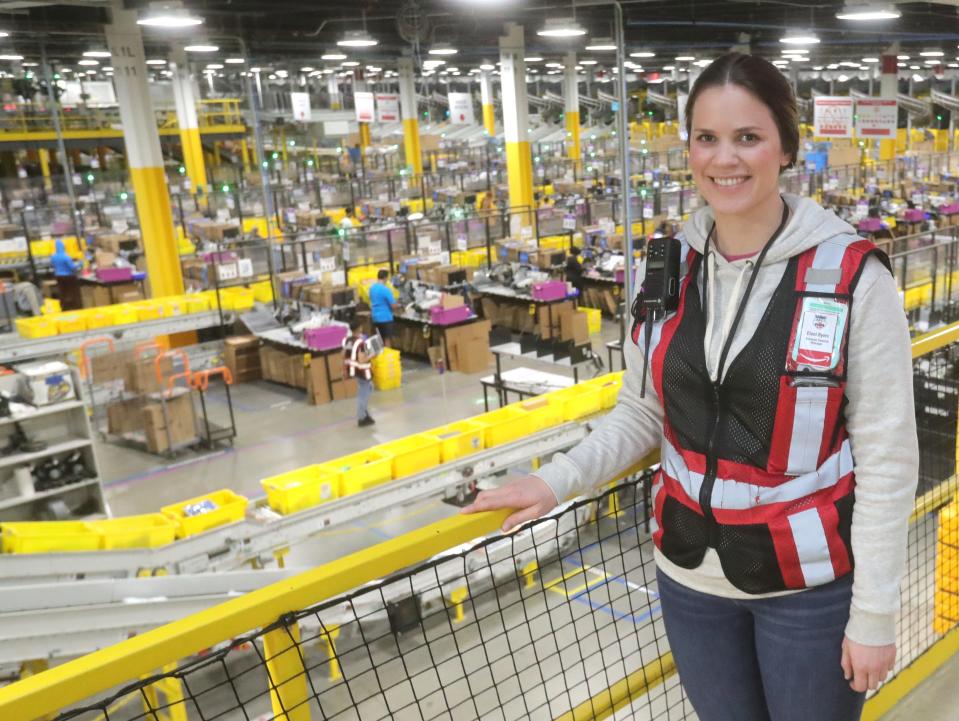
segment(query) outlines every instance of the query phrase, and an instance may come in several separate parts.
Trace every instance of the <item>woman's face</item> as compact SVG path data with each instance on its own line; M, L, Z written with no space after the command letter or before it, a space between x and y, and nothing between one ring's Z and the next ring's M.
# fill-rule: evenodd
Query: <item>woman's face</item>
M759 207L773 194L778 194L778 179L781 168L789 164L791 158L783 151L777 127L769 108L752 94L738 85L729 84L707 88L698 96L693 109L689 150L689 161L693 176L700 192L716 213L727 215L747 214Z

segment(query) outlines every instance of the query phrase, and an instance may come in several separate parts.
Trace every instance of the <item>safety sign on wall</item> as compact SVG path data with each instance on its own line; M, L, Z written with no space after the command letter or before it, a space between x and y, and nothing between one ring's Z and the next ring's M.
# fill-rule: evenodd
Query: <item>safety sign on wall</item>
M354 97L356 120L359 122L374 122L375 118L375 106L374 95L372 92L360 91L354 92Z
M896 99L874 99L858 99L856 105L856 131L858 136L877 138L896 138L898 123L898 103Z
M472 96L468 93L463 93L449 92L448 97L449 102L450 122L453 124L466 124L470 125L475 124L473 109Z
M814 132L815 136L834 137L851 137L853 130L853 99L846 97L832 97L822 96L814 98Z
M309 94L305 92L291 92L291 103L293 118L296 121L306 122L310 120L311 116L311 107Z
M389 94L379 93L375 95L377 115L379 122L398 122L400 118L399 101L399 96L395 94Z

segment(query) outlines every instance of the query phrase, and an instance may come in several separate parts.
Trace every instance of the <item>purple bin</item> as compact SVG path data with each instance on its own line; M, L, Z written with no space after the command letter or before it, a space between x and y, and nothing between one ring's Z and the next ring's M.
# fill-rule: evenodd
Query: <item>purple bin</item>
M534 300L543 301L564 300L567 295L566 282L553 280L549 281L534 283L532 287L532 296Z
M615 282L620 284L624 283L625 277L625 269L615 269Z
M947 215L947 216L959 213L959 202L954 202L940 206L939 211L941 215Z
M98 281L110 283L111 282L129 282L133 280L133 268L129 267L108 267L106 268L100 268L96 269L96 277Z
M310 349L322 351L341 348L344 339L346 338L348 329L346 326L335 325L322 327L306 329L304 335L305 342Z
M876 232L882 229L882 223L880 219L876 218L866 218L861 220L860 220L857 227L860 232Z
M471 317L471 311L468 306L464 305L456 307L444 309L437 306L430 308L430 324L443 326L450 325L464 321Z
M925 218L925 213L920 209L908 209L904 211L904 217L905 221L913 223L918 222L922 222Z

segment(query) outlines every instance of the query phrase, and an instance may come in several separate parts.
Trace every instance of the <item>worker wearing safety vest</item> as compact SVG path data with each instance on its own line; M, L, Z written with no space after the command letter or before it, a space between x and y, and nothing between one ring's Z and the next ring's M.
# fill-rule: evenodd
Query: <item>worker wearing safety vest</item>
M344 379L355 379L357 384L357 416L358 426L363 427L374 424L374 420L370 416L368 410L368 404L372 391L372 376L370 358L366 344L366 338L362 331L362 322L354 317L350 324L350 334L343 340L344 358Z
M479 495L466 512L513 508L505 528L541 516L560 502L616 477L658 447L662 460L652 486L652 538L657 569L655 590L680 678L701 721L852 721L859 719L865 695L887 676L895 657L895 626L906 556L907 528L918 477L918 450L912 389L912 365L907 321L886 257L845 223L810 199L779 193L779 173L794 164L799 143L795 102L790 85L776 68L761 58L731 52L713 62L695 82L686 109L690 167L700 193L709 205L690 216L682 237L678 308L656 315L647 345L640 304L635 307L633 342L626 342L626 370L617 404L584 441L531 474ZM641 394L643 366L648 357L650 382ZM638 268L637 287L645 280L645 267Z

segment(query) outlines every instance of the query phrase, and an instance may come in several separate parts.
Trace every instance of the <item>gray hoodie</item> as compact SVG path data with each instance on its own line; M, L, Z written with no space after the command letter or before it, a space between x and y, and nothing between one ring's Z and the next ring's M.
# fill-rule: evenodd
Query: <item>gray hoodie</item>
M906 557L907 530L918 477L918 450L912 388L912 363L908 326L895 280L878 260L868 259L854 294L850 318L846 417L857 478L851 540L855 562L852 606L846 634L851 640L868 645L883 645L895 642L895 621ZM641 351L627 337L625 352L626 368L617 406L595 426L591 434L568 452L555 454L550 463L535 471L561 500L583 494L631 466L661 443L663 412L652 383L647 383L645 398L639 398L643 358ZM783 195L792 212L785 228L767 252L731 346L726 369L752 336L791 258L827 239L856 234L852 227L807 197ZM710 274L705 351L709 373L715 377L720 353L753 268L754 258L729 262L711 246L708 262ZM656 563L664 573L694 590L732 598L757 598L740 591L725 579L715 550L709 549L700 567L690 570L676 566L656 550ZM686 242L701 253L713 219L710 207L698 210L684 226ZM637 280L645 277L642 263L637 272Z

